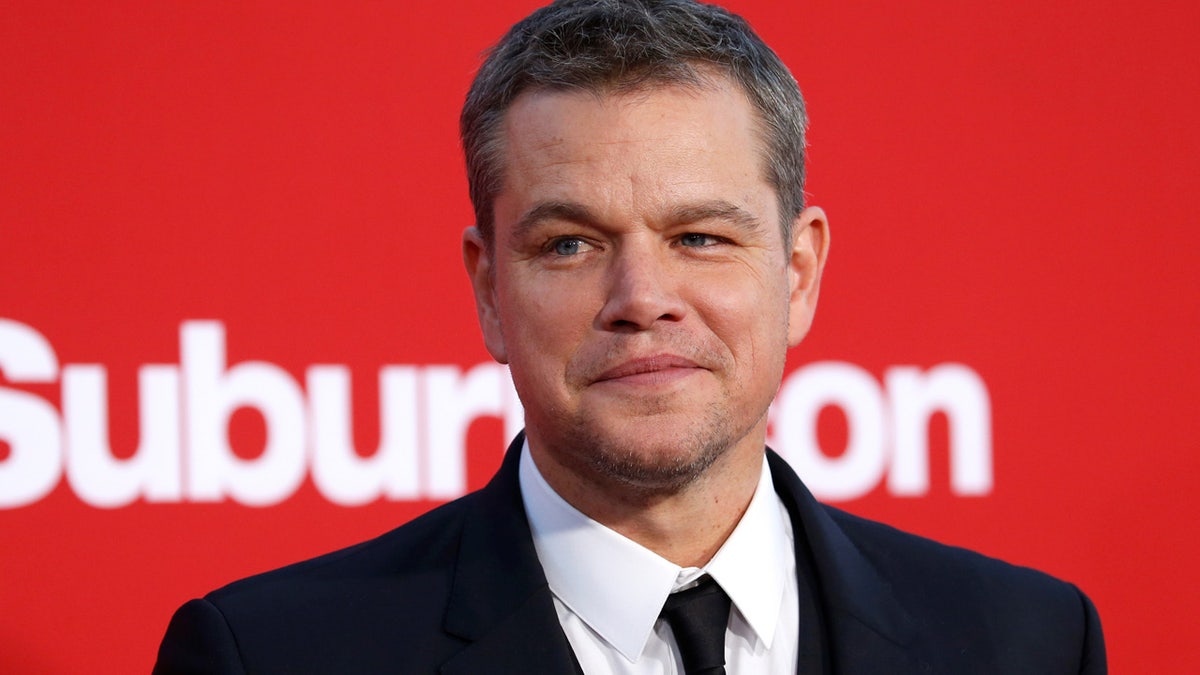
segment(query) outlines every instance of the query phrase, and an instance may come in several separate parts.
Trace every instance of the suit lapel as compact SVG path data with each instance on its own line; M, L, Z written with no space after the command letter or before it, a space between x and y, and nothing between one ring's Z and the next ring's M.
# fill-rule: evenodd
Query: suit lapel
M926 673L920 658L920 640L909 614L895 598L890 586L810 493L787 463L770 449L767 454L776 491L783 499L792 518L798 547L807 543L810 549L824 609L830 655L831 671L840 675L872 675L876 673Z
M565 673L579 669L559 623L548 586L534 547L519 488L518 461L524 437L521 433L511 444L500 470L487 486L472 497L474 501L465 521L445 623L446 631L470 643L442 666L442 672L448 675L464 675L488 672Z

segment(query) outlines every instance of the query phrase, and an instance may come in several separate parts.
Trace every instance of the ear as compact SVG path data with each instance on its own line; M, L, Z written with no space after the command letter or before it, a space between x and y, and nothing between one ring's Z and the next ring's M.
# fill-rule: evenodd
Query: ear
M793 221L792 249L789 264L790 281L789 346L797 346L808 333L816 310L821 278L828 252L830 239L828 223L824 212L820 207L806 207Z
M493 358L500 363L508 363L500 321L495 289L495 271L492 256L477 227L469 227L464 230L462 242L464 263L473 288L477 312L486 347Z

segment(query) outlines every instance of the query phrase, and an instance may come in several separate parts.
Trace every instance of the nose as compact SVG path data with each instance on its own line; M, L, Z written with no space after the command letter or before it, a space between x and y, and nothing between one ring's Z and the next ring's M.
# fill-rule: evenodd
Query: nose
M686 306L679 292L681 280L670 265L669 251L652 246L633 245L622 247L611 260L607 274L607 296L597 319L601 330L616 332L633 332L651 329L657 321L678 321L684 318Z

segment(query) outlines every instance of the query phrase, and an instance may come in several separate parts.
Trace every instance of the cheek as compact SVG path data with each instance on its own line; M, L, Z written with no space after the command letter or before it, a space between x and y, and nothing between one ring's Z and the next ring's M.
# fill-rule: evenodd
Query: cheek
M788 297L785 284L765 284L762 277L742 278L742 283L727 282L708 285L698 301L706 325L729 350L739 371L756 371L766 367L773 368L784 359L787 346L788 314Z
M510 349L526 353L536 362L550 356L572 351L578 343L580 334L591 325L586 295L577 284L541 279L517 279L501 291L501 323Z

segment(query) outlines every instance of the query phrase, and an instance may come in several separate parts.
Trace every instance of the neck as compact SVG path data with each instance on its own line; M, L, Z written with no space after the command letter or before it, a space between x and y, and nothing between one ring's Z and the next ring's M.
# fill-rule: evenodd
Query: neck
M743 443L726 451L701 474L685 485L662 489L571 471L531 444L530 449L534 461L545 480L564 500L589 517L681 567L701 567L708 563L740 521L757 489L764 459L762 439L743 439Z

